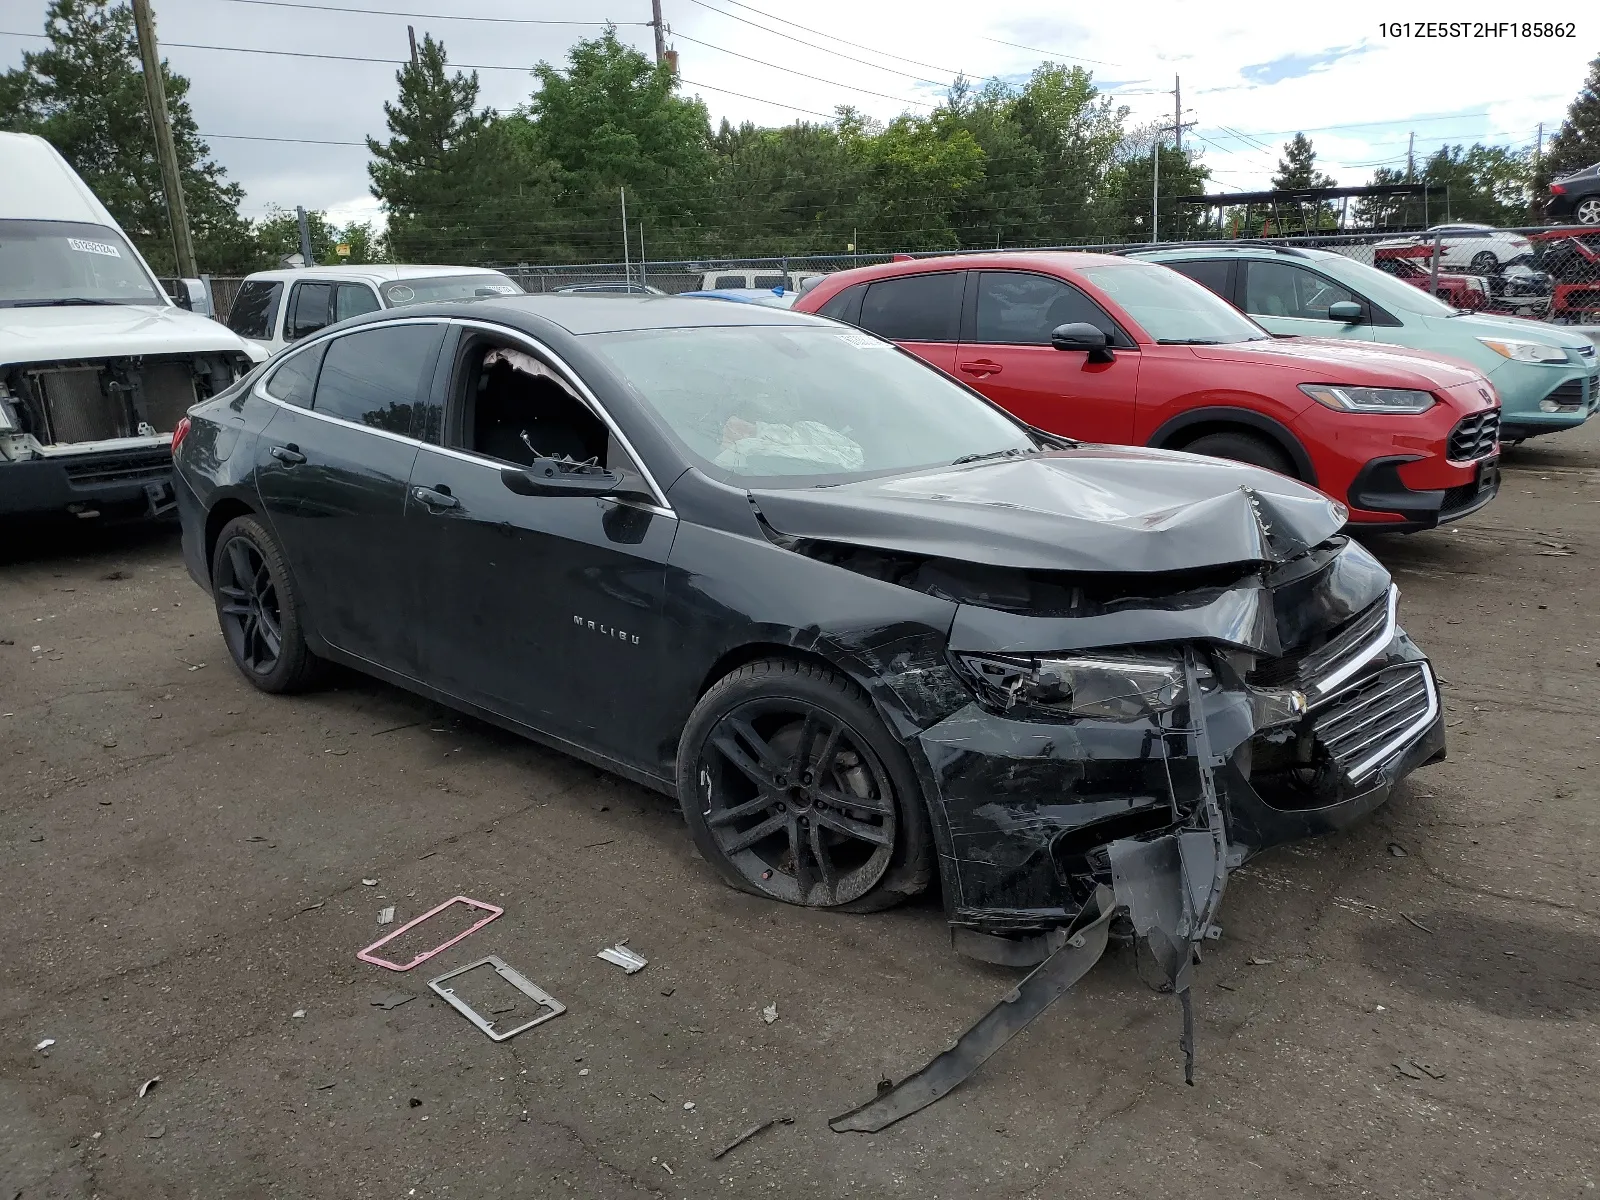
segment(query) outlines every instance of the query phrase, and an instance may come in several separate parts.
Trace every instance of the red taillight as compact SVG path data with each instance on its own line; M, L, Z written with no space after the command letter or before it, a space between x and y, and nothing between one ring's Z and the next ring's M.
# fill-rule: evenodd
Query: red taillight
M1550 192L1555 195L1565 195L1565 188L1562 184L1556 183L1550 183L1549 188Z
M171 447L172 454L176 454L182 442L190 431L190 419L186 416L180 419L175 428L172 436Z

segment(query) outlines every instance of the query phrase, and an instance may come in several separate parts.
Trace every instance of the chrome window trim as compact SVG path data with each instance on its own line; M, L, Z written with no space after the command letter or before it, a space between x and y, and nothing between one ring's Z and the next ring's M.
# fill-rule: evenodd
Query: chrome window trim
M270 395L266 390L267 381L277 373L289 359L312 348L317 344L360 332L370 328L407 324L452 325L475 328L520 341L553 365L579 396L600 418L638 468L650 489L655 503L617 499L613 501L664 516L677 517L642 458L590 390L564 361L537 340L512 328L485 322L435 316L386 320L328 335L313 335L283 355L283 360L257 380L252 389L254 396L278 407L326 422L438 453L471 464L501 470L513 464L352 421L310 408L303 408Z
M1398 630L1397 609L1399 592L1397 585L1391 584L1388 595L1386 617L1383 625L1370 639L1339 667L1328 675L1312 683L1307 690L1314 696L1319 704L1338 686L1360 670L1385 648L1392 640Z
M637 451L607 410L577 373L556 353L533 336L511 327L469 318L446 318L450 323L460 327L480 330L517 341L552 365L576 394L605 425L633 462L649 487L657 505L664 514L675 515L662 490L644 459ZM509 465L446 447L431 447L449 452L470 461L489 462L502 466Z

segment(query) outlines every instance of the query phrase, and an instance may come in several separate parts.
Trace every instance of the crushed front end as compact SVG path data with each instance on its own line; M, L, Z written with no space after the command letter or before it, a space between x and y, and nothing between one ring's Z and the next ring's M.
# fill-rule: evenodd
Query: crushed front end
M1234 580L1165 590L1116 584L1078 589L1064 609L1048 616L963 603L955 618L947 656L973 699L917 734L925 781L945 817L947 898L955 948L988 961L1038 966L1023 984L922 1070L831 1123L836 1130L875 1131L943 1096L1092 967L1117 926L1144 941L1182 1004L1187 1077L1192 1083L1193 1041L1190 977L1204 939L1220 935L1219 912L1229 872L1266 846L1343 827L1380 806L1403 776L1446 752L1437 683L1428 660L1397 623L1397 590L1380 564L1358 544L1340 537L1238 573Z

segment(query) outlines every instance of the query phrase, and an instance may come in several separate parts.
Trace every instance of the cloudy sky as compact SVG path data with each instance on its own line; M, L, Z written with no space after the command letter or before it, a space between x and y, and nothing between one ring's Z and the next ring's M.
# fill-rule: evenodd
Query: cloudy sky
M1385 37L1380 21L1500 21L1519 8L1466 0L1302 6L1197 3L1175 0L1067 6L1056 0L805 0L661 0L687 92L702 95L714 117L779 124L823 114L846 102L878 117L929 110L956 73L1021 81L1042 58L1084 65L1141 120L1172 115L1174 75L1181 77L1184 114L1221 191L1264 188L1285 137L1302 128L1315 142L1323 167L1345 184L1365 183L1375 165L1401 165L1413 130L1419 156L1446 141L1532 146L1540 120L1550 136L1600 45L1600 22L1577 15L1577 39ZM396 93L393 64L407 54L407 23L444 40L453 63L478 67L484 103L507 110L528 98L532 63L563 61L567 46L613 20L625 41L651 51L650 0L295 0L154 0L160 40L174 69L192 79L192 108L216 158L247 191L245 213L257 217L273 204L327 209L338 219L376 215L367 187L364 135L383 132L382 103ZM48 0L0 0L0 65L14 66L42 28ZM259 51L381 60L349 61Z

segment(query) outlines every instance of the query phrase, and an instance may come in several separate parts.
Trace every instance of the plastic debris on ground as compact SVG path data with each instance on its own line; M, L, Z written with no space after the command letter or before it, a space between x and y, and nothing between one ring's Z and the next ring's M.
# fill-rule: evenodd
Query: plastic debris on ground
M46 1050L55 1044L55 1039L51 1038L45 1038L38 1043L35 1047L35 1051L42 1051Z
M770 1025L775 1022L778 1018L777 1008L775 1002L764 1007L761 1013L763 1022Z
M503 1041L564 1013L566 1007L494 954L430 980L428 987L495 1041ZM495 1021L480 1014L447 983L484 967L491 968L498 977L535 1002L543 1011L532 1019L505 1030L497 1029Z
M381 909L376 922L380 925L387 925L393 922L395 915L395 906L388 906Z
M147 1080L137 1089L137 1098L142 1098L157 1085L161 1082L162 1077L158 1075Z
M604 948L596 956L621 967L630 975L643 969L649 961L620 942L615 946Z
M374 994L369 1001L370 1005L386 1010L390 1010L415 999L415 994L401 991L390 991L392 992Z

